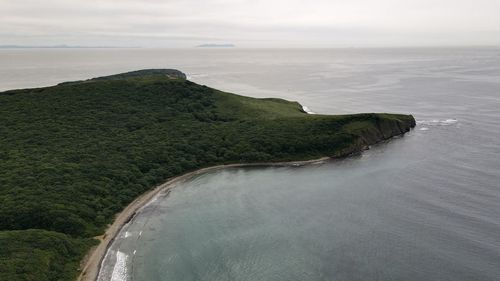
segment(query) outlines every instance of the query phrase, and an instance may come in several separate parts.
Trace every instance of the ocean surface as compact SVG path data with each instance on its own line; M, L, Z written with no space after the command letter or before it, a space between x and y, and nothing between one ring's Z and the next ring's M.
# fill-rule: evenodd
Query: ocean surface
M174 280L276 280L340 280L465 280L500 280L500 48L407 48L403 49L296 49L292 50L198 49L54 49L0 50L0 90L42 86L145 68L176 68L187 73L192 81L231 92L256 97L276 97L299 101L315 113L332 114L367 112L412 113L417 120L417 127L405 136L374 146L369 150L349 158L300 167L263 168L232 168L202 175L180 184L168 194L162 194L140 211L137 217L122 230L105 259L100 280Z

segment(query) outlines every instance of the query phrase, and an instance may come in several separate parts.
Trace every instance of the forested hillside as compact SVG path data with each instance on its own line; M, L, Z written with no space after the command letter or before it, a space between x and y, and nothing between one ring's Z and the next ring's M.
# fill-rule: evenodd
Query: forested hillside
M222 92L185 80L183 76L170 70L151 70L62 84L52 87L0 92L0 280L72 280L77 274L78 262L95 242L91 237L102 234L107 224L112 222L113 216L136 197L169 178L193 170L217 164L230 163L302 160L347 154L365 145L406 132L415 124L411 115L366 114L335 116L305 114L298 103L275 99L255 99Z

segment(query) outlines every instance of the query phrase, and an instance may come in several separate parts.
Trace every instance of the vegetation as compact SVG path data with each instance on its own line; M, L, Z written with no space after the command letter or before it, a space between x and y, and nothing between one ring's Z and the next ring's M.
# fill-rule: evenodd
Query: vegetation
M225 163L303 160L327 156L343 155L365 145L406 131L415 124L410 115L364 114L338 116L310 115L304 113L298 103L275 99L255 99L221 92L186 80L180 75L154 70L61 84L53 87L8 91L0 94L0 280L71 280L78 271L78 262L93 243L91 237L102 234L107 224L112 222L113 216L139 195L171 177L203 167Z
M90 246L95 244L95 240L87 239L75 239L61 233L42 230L30 229L32 230L0 231L0 280L35 280L39 281L60 280L71 280L76 278L77 273L75 270L78 266L83 255Z

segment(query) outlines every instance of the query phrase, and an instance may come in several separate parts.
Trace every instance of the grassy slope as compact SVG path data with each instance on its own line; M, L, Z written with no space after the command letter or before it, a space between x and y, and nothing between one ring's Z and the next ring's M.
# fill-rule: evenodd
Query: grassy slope
M9 91L0 94L0 231L0 280L71 280L77 272L77 262L92 244L90 237L100 234L116 213L140 194L168 178L198 168L225 163L300 160L344 154L361 146L408 130L414 123L413 117L407 115L367 114L337 116L309 115L302 112L299 104L278 99L256 99L225 93L181 79L174 79L155 72L76 82L66 83L54 87Z

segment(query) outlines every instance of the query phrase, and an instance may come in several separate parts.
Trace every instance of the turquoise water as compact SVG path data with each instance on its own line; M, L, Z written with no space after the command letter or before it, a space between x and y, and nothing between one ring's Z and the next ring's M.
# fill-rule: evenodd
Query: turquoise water
M178 186L168 195L161 196L145 208L124 229L111 248L104 262L100 280L448 280L500 280L500 48L443 49L224 50L0 50L0 88L31 87L149 67L178 68L186 72L193 81L240 94L258 97L269 96L297 100L315 112L328 114L362 112L397 112L414 114L418 124L415 130L403 137L375 146L361 154L347 159L302 167L229 169L199 176Z

